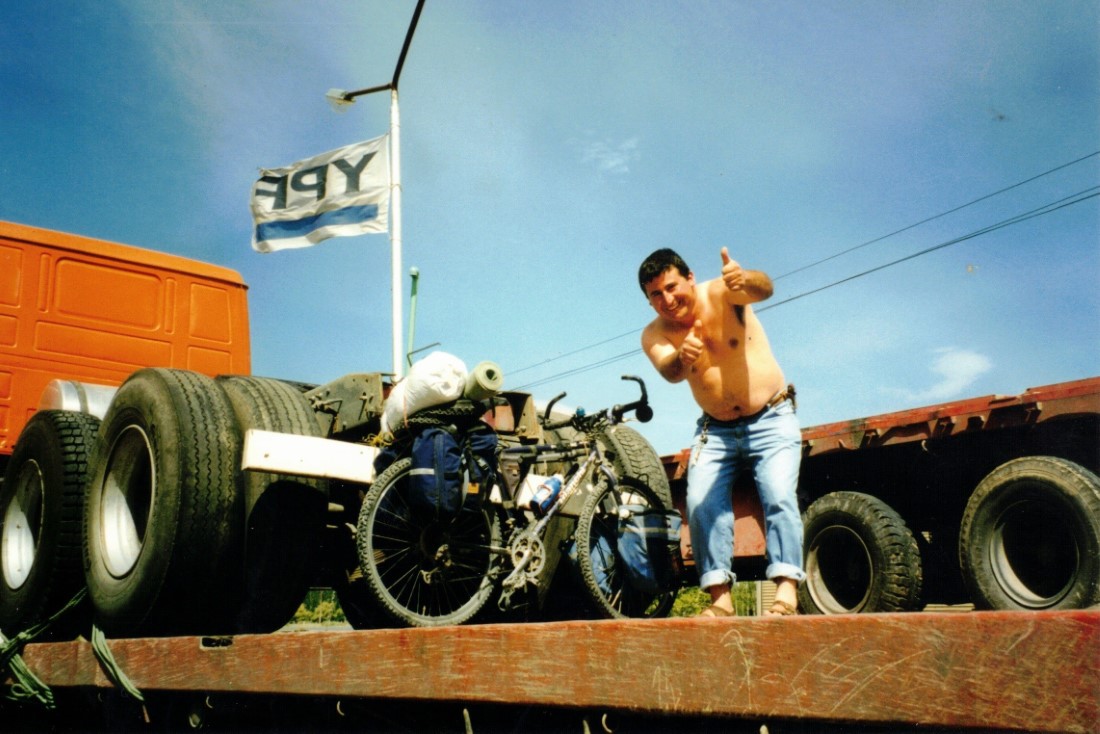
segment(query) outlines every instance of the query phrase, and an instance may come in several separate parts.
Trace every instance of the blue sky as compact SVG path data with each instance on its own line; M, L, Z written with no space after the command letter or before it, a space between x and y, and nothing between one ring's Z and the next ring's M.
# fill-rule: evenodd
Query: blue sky
M761 316L787 377L799 386L801 421L810 425L1100 374L1100 198L1091 198L804 296L799 296L1073 196L1097 193L1100 166L1100 8L1094 0L1035 2L645 2L634 0L515 2L427 0L401 79L404 266L420 269L415 346L437 343L471 365L488 358L501 364L508 388L528 385L540 399L568 390L568 402L592 409L632 397L620 374L645 376L657 416L641 430L663 454L687 446L697 412L685 385L664 385L638 349L639 330L653 316L636 283L637 264L654 248L671 245L703 279L718 273L722 245L743 265L771 273L778 288ZM191 256L234 268L249 282L255 373L318 382L353 372L390 369L390 250L384 234L338 239L308 249L261 255L250 250L249 190L261 167L277 167L387 132L388 95L363 98L343 115L330 110L323 93L389 82L415 0L3 2L0 23L0 218Z

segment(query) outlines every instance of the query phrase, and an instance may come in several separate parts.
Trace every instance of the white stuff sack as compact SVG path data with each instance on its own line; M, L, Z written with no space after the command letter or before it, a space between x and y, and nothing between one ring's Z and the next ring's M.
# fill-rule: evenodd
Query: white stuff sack
M436 350L412 365L406 377L395 385L384 402L381 426L383 433L392 432L403 425L406 418L423 409L456 400L461 397L465 388L467 376L466 366L458 357Z

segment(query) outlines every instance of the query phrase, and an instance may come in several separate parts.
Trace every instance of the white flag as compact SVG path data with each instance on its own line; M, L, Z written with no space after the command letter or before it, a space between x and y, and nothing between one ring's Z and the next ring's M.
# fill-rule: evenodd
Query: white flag
M281 168L261 170L261 178L252 186L251 207L254 223L252 247L260 253L311 246L331 237L387 232L390 185L388 153L388 136L384 136L325 153Z

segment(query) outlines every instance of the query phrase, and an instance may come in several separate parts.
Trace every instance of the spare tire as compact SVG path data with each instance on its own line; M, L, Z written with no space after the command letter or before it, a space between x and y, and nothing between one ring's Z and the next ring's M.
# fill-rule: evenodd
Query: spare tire
M667 474L656 452L648 441L638 432L629 426L618 424L601 433L598 439L604 443L605 455L612 463L619 477L630 477L637 480L654 491L666 507L674 507Z
M242 501L236 485L241 439L227 397L211 378L192 372L151 367L134 373L119 389L101 425L88 491L85 515L85 574L98 625L109 636L145 636L231 633L238 603L241 574Z
M596 439L603 449L606 457L611 463L618 477L632 477L653 489L667 506L673 506L668 477L658 455L649 442L636 430L624 424L617 424L597 433ZM566 442L576 440L579 432L570 425L546 431L546 442L551 443ZM558 465L547 465L553 471L559 471ZM566 470L563 465L560 470Z
M325 480L249 471L239 473L240 488L245 504L244 595L236 628L241 633L271 632L285 625L294 615L308 590L319 560L317 556L325 523L328 487ZM254 429L314 437L321 436L320 427L306 397L295 387L280 380L248 376L221 376L216 381L230 400L241 433Z
M812 502L804 517L806 580L798 587L799 607L805 613L830 614L909 611L918 607L921 596L922 568L916 540L900 516L884 502L873 496L854 492L833 492Z
M964 579L976 607L1011 610L1080 609L1100 603L1100 477L1073 462L1050 456L1029 456L1010 461L993 470L976 486L964 512L959 535L959 559Z
M60 610L84 585L82 566L83 506L89 459L99 424L97 417L77 412L48 410L35 413L23 428L9 462L0 492L0 629L11 636ZM70 618L45 633L47 639L71 638L80 632L80 621Z

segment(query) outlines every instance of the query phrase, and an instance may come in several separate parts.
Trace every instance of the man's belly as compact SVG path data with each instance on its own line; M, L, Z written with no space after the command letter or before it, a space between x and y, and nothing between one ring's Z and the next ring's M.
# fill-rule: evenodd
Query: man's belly
M723 375L719 369L711 368L697 378L689 381L695 399L704 412L718 420L734 420L738 418L752 415L765 408L768 402L786 386L783 374L777 369L768 371L751 379L735 379L729 374Z

